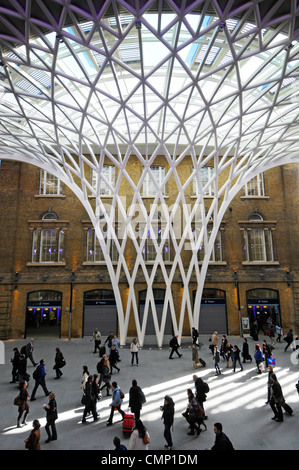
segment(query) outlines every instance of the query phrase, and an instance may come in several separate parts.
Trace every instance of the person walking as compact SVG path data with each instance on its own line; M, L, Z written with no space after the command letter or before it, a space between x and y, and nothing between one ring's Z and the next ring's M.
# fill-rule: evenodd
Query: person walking
M43 359L41 359L39 364L33 375L33 377L35 380L35 385L31 395L30 401L36 400L35 399L36 392L39 386L41 386L46 396L49 396L49 392L47 388L45 379L46 375L45 367L45 363Z
M212 354L214 354L214 347L217 346L218 348L218 343L219 339L218 332L216 331L214 331L210 339L211 343L212 344L208 347L211 349Z
M46 404L43 408L46 412L46 422L45 429L48 437L45 443L48 443L53 440L57 440L57 433L55 421L58 419L58 415L57 404L55 395L54 391L49 394L49 402L47 406Z
M193 346L195 344L198 348L199 346L198 341L199 335L198 330L194 327L192 327L192 333L191 331L192 337L192 342Z
M118 382L112 382L111 389L112 387L112 401L110 405L111 409L111 410L109 418L107 422L107 426L109 426L113 424L113 420L114 412L115 410L119 412L121 415L123 419L125 415L125 414L121 407L123 400L121 395L121 391L117 383Z
M129 406L131 409L132 413L134 413L135 420L140 419L140 413L142 408L142 404L146 403L145 402L145 397L143 392L141 388L137 385L137 382L134 378L132 381L132 385L129 391Z
M246 363L246 360L248 360L252 361L252 359L249 353L249 346L247 340L247 338L244 338L243 340L242 355L243 359L243 363Z
M99 330L97 329L94 330L93 335L90 341L94 341L94 349L93 353L94 355L97 351L98 350L100 351L101 338L101 334Z
M222 337L220 349L220 355L225 361L225 356L227 344L228 341L227 340L226 335L223 335Z
M195 386L195 397L203 411L204 411L203 418L206 421L207 417L205 413L204 404L206 400L207 394L209 390L208 384L204 382L202 378L197 376L198 375L193 375L193 379ZM205 424L204 425L206 428Z
M103 368L104 364L107 359L107 355L105 354L104 354L99 362L98 362L96 367L97 371L99 374L98 385L100 389L103 379Z
M261 367L262 369L263 360L264 360L262 351L259 345L260 344L256 344L255 349L254 360L255 358L258 373L261 374L262 372Z
M40 441L40 425L41 427L39 420L35 419L32 424L33 428L28 438L24 440L25 444L25 449L30 450L41 450Z
M287 344L284 349L285 353L291 344L292 344L293 340L293 332L291 328L287 334L287 335L284 339L287 343Z
M26 418L30 410L28 402L30 397L29 394L27 387L28 385L26 381L25 381L21 383L19 398L20 402L18 407L17 428L21 427L21 424L26 425ZM24 412L22 423L20 423L23 414Z
M11 358L12 366L12 379L10 383L16 383L18 379L18 373L19 361L20 353L17 347L13 348L14 355L12 359Z
M111 385L110 386L111 375L110 364L108 359L104 362L102 371L103 377L103 383L105 384L100 387L100 391L102 391L105 387L107 390L107 395L105 396L110 396L109 389L110 391Z
M223 432L223 428L221 423L215 423L214 425L215 441L214 446L209 450L216 451L221 451L225 450L227 451L231 451L235 450L230 440L227 435Z
M135 420L135 426L132 433L131 434L129 442L128 450L132 450L136 451L143 450L148 450L149 443L150 441L150 437L148 432L140 419Z
M235 345L233 349L234 353L234 365L233 372L235 372L236 364L238 362L240 366L242 372L243 368L243 367L241 363L240 356L241 351L237 345Z
M198 435L199 435L201 431L200 427L198 423L199 415L201 410L200 409L199 404L194 396L194 395L191 389L187 389L188 402L187 406L186 411L182 414L190 425L190 431L186 434L191 435L195 435L195 430L197 434Z
M26 359L28 359L29 358L34 367L38 365L38 363L36 363L33 357L34 345L34 340L32 337L29 342L30 343L27 343L25 351L26 351L25 354Z
M267 340L263 340L263 349L262 349L265 362L265 368L267 368L268 364L268 360L272 355L272 350L273 348L265 341Z
M276 332L277 336L276 341L277 342L281 343L281 337L283 333L282 327L277 324L275 327Z
M135 357L137 367L139 364L138 354L139 348L139 344L137 338L134 338L131 343L130 345L131 359L131 366L135 365L134 364L134 359Z
M118 355L116 349L114 345L111 345L110 353L109 358L110 367L111 371L111 376L112 374L113 368L117 370L119 374L120 371L120 369L117 365L118 359Z
M56 349L55 360L55 364L53 368L56 372L56 376L55 379L60 379L60 378L63 374L60 369L66 364L62 353L58 347Z
M94 421L97 421L98 417L97 415L96 404L96 397L94 392L93 381L93 376L90 375L87 380L85 386L84 390L85 400L85 406L83 414L82 423L86 423L86 416L90 413L92 413Z
M178 352L178 348L180 347L178 341L178 335L175 336L172 336L174 337L170 340L169 344L171 348L171 353L170 351L169 359L173 359L172 357L174 353L175 352L178 356L180 359L182 356L183 355Z
M110 332L106 339L104 343L105 345L107 342L107 346L109 350L109 354L110 354L110 350L111 350L112 343L114 336L112 331L110 331Z
M82 368L82 372L81 387L84 391L86 383L88 379L88 378L90 375L88 368L88 366L84 365Z
M265 404L269 404L270 403L271 395L271 391L272 379L271 377L274 372L273 367L270 365L268 365L268 372L267 389L267 402L266 400Z
M192 348L192 357L193 369L196 369L197 367L201 367L202 364L199 361L199 356L197 344L193 343Z
M229 361L231 358L232 364L232 368L233 366L233 353L232 355L233 348L230 342L227 342L225 350L225 354L226 364L227 362L226 368L229 368Z
M290 415L292 415L293 411L289 405L285 401L280 383L278 381L276 374L272 372L271 377L272 382L271 385L271 392L270 405L274 415L271 419L279 422L283 422L283 417L282 408Z
M19 387L21 387L21 384L26 380L27 372L27 360L25 356L26 355L20 354L19 358L18 369L18 373Z
M164 413L162 413L162 417L164 424L164 437L167 443L164 447L170 450L172 449L173 445L172 437L171 432L171 426L173 425L174 419L174 415L175 405L173 399L168 395L167 394L164 398L164 405L160 406L160 410Z
M214 360L214 364L216 372L215 376L221 375L221 372L219 364L220 364L220 353L217 346L214 346L214 354L213 356Z

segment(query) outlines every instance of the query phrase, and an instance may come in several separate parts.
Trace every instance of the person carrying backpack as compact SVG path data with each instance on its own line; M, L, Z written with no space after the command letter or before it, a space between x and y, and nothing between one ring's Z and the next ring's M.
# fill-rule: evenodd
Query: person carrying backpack
M40 363L33 373L33 377L35 380L35 385L31 395L30 401L36 400L35 399L35 395L38 387L40 386L42 387L45 394L45 396L49 396L50 392L48 391L45 380L46 375L45 368L45 364L43 358L42 360L41 358Z
M171 347L171 351L169 357L169 359L173 359L172 358L174 351L179 357L179 358L183 356L178 351L179 346L180 348L178 341L178 336L173 336L173 337L169 342L169 346Z

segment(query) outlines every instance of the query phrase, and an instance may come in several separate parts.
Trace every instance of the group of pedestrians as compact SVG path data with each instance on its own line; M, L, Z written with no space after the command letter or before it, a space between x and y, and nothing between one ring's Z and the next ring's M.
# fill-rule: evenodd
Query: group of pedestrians
M122 407L125 396L118 382L112 379L113 369L120 373L120 368L116 365L120 361L119 354L119 347L115 335L111 331L105 342L109 349L109 356L101 351L101 336L99 330L95 330L93 338L95 345L94 353L98 352L102 356L96 367L98 372L91 375L87 366L83 366L81 384L83 394L82 401L84 405L82 423L87 423L90 415L95 422L99 419L100 415L97 409L97 403L102 397L102 392L106 389L106 395L111 397L109 404L109 416L107 420L107 426L112 426L116 410L123 421L125 413ZM19 383L19 399L17 423L18 427L25 426L30 409L29 402L34 401L39 387L49 399L49 404L43 407L46 413L46 424L45 429L48 437L45 443L57 439L56 421L58 416L56 398L54 393L49 391L46 384L46 373L45 362L42 358L38 364L33 358L34 344L31 339L29 343L20 353L17 348L13 348L14 356L12 360L12 383ZM274 415L272 419L278 422L283 422L282 408L289 414L293 413L290 407L286 404L281 387L269 361L272 356L273 347L264 340L262 346L256 345L254 355L258 373L268 367L268 386L267 403L269 403ZM205 422L207 418L204 407L209 387L199 376L193 375L194 389L188 387L186 410L182 413L189 426L188 435L193 436L201 434L201 424L207 429ZM238 365L243 371L243 365L247 360L252 361L247 341L244 337L242 352L237 345L232 345L223 334L220 347L218 348L219 337L216 330L211 337L211 349L215 366L216 376L221 374L220 366L221 356L228 369L231 360L234 373ZM134 415L135 425L128 445L128 449L148 449L150 437L141 419L142 406L146 401L144 393L134 378L128 393L129 397L128 405ZM165 448L173 449L172 430L175 412L175 404L173 398L167 393L160 408L164 427ZM40 448L40 424L38 420L33 420L33 428L25 444L25 448ZM215 444L212 450L216 450L222 446L232 447L228 437L224 435L221 423L215 423L214 427L215 437ZM62 375L61 368L66 364L60 348L56 348L53 368L56 373L55 379L60 379ZM139 366L139 345L136 337L130 344L131 366L135 363ZM28 389L27 359L36 367L33 376L35 381L31 396ZM192 353L193 365L197 366L193 350L199 350L197 329L192 328ZM174 336L174 341L170 344L171 350L169 359L175 352L180 358L178 337ZM121 446L120 441L116 437L115 442L116 451ZM262 369L261 364L265 364Z
M12 379L10 383L18 383L19 392L13 403L18 406L17 425L18 428L27 425L27 418L30 411L29 402L35 401L38 388L41 387L44 393L48 398L48 404L42 407L46 413L46 422L45 429L47 436L46 443L57 439L56 421L58 417L57 404L55 393L48 390L46 383L46 375L45 362L42 358L39 363L35 361L33 356L34 346L34 339L31 339L28 344L22 347L20 351L16 348L13 348L14 355L11 360L12 364ZM40 421L34 418L33 423L33 428L29 436L25 441L25 448L31 450L40 450ZM56 348L53 368L56 372L56 378L58 379L63 375L60 369L66 364L63 356L59 348ZM35 369L32 375L34 380L34 386L30 394L28 388L30 377L27 370L27 360L30 360Z

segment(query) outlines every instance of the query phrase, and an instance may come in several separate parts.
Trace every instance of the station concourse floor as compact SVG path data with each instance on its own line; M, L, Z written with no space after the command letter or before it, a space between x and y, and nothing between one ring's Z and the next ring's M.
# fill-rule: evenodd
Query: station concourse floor
M284 414L284 420L281 424L270 419L273 415L269 405L265 404L267 397L267 381L268 373L257 374L255 361L244 363L242 372L238 364L234 373L232 367L226 368L226 362L221 362L222 375L216 377L208 336L200 336L199 341L201 345L198 355L206 361L206 367L194 370L192 364L191 338L185 338L180 348L181 358L174 355L173 360L169 360L169 347L145 346L139 352L139 366L131 365L130 341L120 349L120 372L113 371L112 380L117 382L126 395L122 407L124 411L128 410L128 392L134 378L146 395L147 401L141 410L141 418L149 432L151 441L148 451L157 452L164 451L165 440L163 436L164 428L159 407L163 404L163 398L167 394L173 397L175 404L175 418L172 435L174 444L173 450L182 452L206 450L213 445L215 438L213 428L214 422L221 422L225 433L229 436L236 450L299 450L299 396L295 386L299 378L299 371L297 355L291 347L284 353L285 342L277 343L273 352L277 361L275 372L281 385L287 403L292 407L294 412L292 416ZM44 358L47 374L46 379L47 389L56 393L59 417L56 424L59 439L46 444L45 413L42 407L49 401L39 386L35 401L29 403L30 411L27 421L27 425L17 428L17 407L12 404L18 393L17 384L10 384L12 367L10 361L14 347L21 348L29 339L10 340L4 341L5 359L1 365L0 450L24 450L24 439L29 436L34 418L41 421L41 450L82 450L113 451L113 436L119 436L123 444L128 445L128 438L123 437L121 416L115 411L113 425L107 428L106 424L110 411L111 397L106 397L105 389L97 407L101 417L95 423L90 416L88 424L81 424L83 412L81 385L82 366L87 365L91 374L96 373L96 365L100 359L98 354L93 354L93 344L89 338L68 339L44 338L36 336L34 343L34 358L36 362ZM188 436L188 424L182 416L187 404L187 388L194 390L193 376L195 373L208 383L210 389L205 403L207 431L203 427L200 436ZM56 347L60 348L66 360L62 378L55 381L54 360ZM243 338L227 336L228 340L242 348ZM250 354L253 358L256 341L248 338ZM34 368L28 359L28 373L32 376ZM35 381L31 378L28 389L30 395ZM262 345L262 339L269 339L260 335L258 343Z

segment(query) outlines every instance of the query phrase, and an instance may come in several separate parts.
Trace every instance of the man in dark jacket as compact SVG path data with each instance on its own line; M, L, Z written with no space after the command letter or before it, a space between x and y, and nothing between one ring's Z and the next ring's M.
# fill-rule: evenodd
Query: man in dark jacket
M170 340L169 345L172 348L171 351L169 358L170 359L172 359L172 356L174 352L180 357L182 357L182 353L181 355L178 351L179 346L180 348L178 341L178 336L172 336L174 337Z
M171 426L173 425L174 417L174 404L173 400L170 396L166 395L164 398L164 405L160 407L160 410L163 411L162 417L164 424L164 437L167 443L164 447L168 449L172 449L173 443L171 433Z
M286 348L285 346L284 351L287 351L288 347L290 346L293 341L293 333L291 328L287 334L286 338L283 339L287 342Z
M34 339L32 338L26 346L26 351L25 356L26 354L26 359L29 358L34 367L38 365L38 363L36 363L33 357L34 343Z
M12 365L12 381L9 383L13 383L17 382L18 378L18 373L19 361L20 353L18 349L17 347L13 348L14 353L14 357L11 359Z
M230 440L226 434L222 432L222 424L220 423L215 423L214 425L215 441L214 446L210 449L213 451L230 451L234 450L234 448Z
M205 382L199 377L197 375L193 375L193 380L195 384L195 397L197 401L203 410L204 410L204 403L206 400L206 392L207 388ZM203 419L207 419L207 417L205 414L205 410L204 412Z

